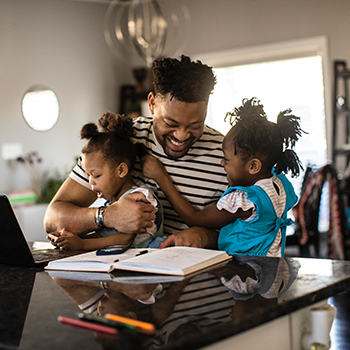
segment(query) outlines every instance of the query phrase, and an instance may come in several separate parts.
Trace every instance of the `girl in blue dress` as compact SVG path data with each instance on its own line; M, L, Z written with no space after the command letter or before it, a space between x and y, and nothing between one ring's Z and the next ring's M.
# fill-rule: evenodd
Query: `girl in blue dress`
M143 158L143 171L144 175L155 180L164 192L175 209L188 226L201 226L220 229L218 244L219 250L224 250L230 254L283 257L286 237L286 227L292 224L292 220L287 218L287 213L298 201L292 185L285 176L290 170L292 177L298 176L302 167L298 157L293 149L296 142L303 132L300 127L299 118L291 114L290 109L280 112L276 123L268 121L262 105L258 99L243 99L243 105L226 114L232 127L224 139L222 146L224 157L221 163L227 174L229 186L217 203L202 210L197 210L195 206L189 203L177 190L170 177L160 162L153 157L148 155Z

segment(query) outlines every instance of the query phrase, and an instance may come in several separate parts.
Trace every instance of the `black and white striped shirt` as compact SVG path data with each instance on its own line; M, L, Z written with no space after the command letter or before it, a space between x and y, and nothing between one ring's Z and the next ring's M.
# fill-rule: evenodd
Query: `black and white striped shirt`
M163 344L170 343L171 334L175 334L176 330L182 325L190 324L197 328L200 332L204 334L214 327L218 325L232 322L230 315L235 304L235 301L225 286L221 283L219 279L207 273L203 273L193 277L190 281L184 288L175 305L170 316L161 324L159 335L159 339ZM150 340L148 349L157 349ZM161 295L156 297L160 299Z
M221 145L224 137L219 132L205 125L203 134L199 140L189 149L186 155L178 159L171 159L165 154L163 149L156 139L153 130L153 117L140 117L134 120L135 136L134 141L137 143L143 143L152 155L156 157L163 163L175 186L180 193L188 199L190 203L199 209L202 209L209 205L216 203L228 186L226 174L220 163L223 156ZM146 185L152 189L158 197L163 206L164 214L164 230L166 234L169 234L188 228L172 207L164 194L155 181L145 178L142 173L139 160L136 160L133 172L134 181L139 185ZM71 172L70 177L84 186L90 188L87 175L84 172L79 162Z

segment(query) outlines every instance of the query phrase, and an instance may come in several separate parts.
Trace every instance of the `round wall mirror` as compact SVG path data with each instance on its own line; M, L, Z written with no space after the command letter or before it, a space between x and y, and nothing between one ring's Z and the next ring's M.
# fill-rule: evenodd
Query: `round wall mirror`
M58 119L59 113L59 103L57 98L54 92L50 89L45 86L41 85L36 85L28 89L25 94L22 100L22 113L25 120L29 126L33 129L37 131L46 131L52 128L56 123Z

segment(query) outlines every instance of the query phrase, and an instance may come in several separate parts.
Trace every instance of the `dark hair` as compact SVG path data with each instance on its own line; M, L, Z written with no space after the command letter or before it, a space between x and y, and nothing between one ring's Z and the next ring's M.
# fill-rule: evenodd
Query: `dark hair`
M164 96L165 94L170 93L170 97L188 103L207 101L216 83L216 77L214 76L212 68L203 64L199 61L193 62L189 57L182 55L180 60L173 58L164 58L154 61L152 67L152 89L155 96L159 95Z
M98 119L98 125L90 123L84 125L80 133L81 139L88 139L87 144L83 147L82 152L86 154L101 151L105 161L109 163L111 167L115 167L123 161L127 163L130 168L133 166L136 155L142 156L141 152L144 152L144 149L139 149L138 146L133 143L131 139L134 135L132 119L123 115L117 115L111 112L107 111ZM101 131L100 132L98 126L99 126Z
M297 176L303 168L297 155L292 149L297 141L304 131L300 129L299 118L291 114L291 109L284 110L278 114L277 123L268 121L267 116L260 101L256 98L249 99L244 99L241 106L226 114L225 121L228 116L232 128L229 134L234 144L235 154L239 153L244 157L248 159L254 156L261 158L265 169L274 169L277 174L286 173L290 170L292 173L292 177Z

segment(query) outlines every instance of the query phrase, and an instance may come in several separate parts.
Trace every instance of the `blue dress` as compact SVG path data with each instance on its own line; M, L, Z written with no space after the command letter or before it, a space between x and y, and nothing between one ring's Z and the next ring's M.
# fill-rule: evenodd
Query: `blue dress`
M281 228L281 237L280 256L284 257L284 250L286 235L286 226L291 225L293 221L287 218L287 213L296 203L298 199L290 182L284 175L275 175L282 182L286 195L286 203L281 217L278 216L269 196L260 186L255 185L247 187L238 186L228 188L223 195L222 198L229 193L236 190L240 190L246 192L248 198L255 206L257 214L252 220L235 219L225 226L221 228L218 243L219 249L225 251L229 254L238 255L267 256L269 251L275 240Z

